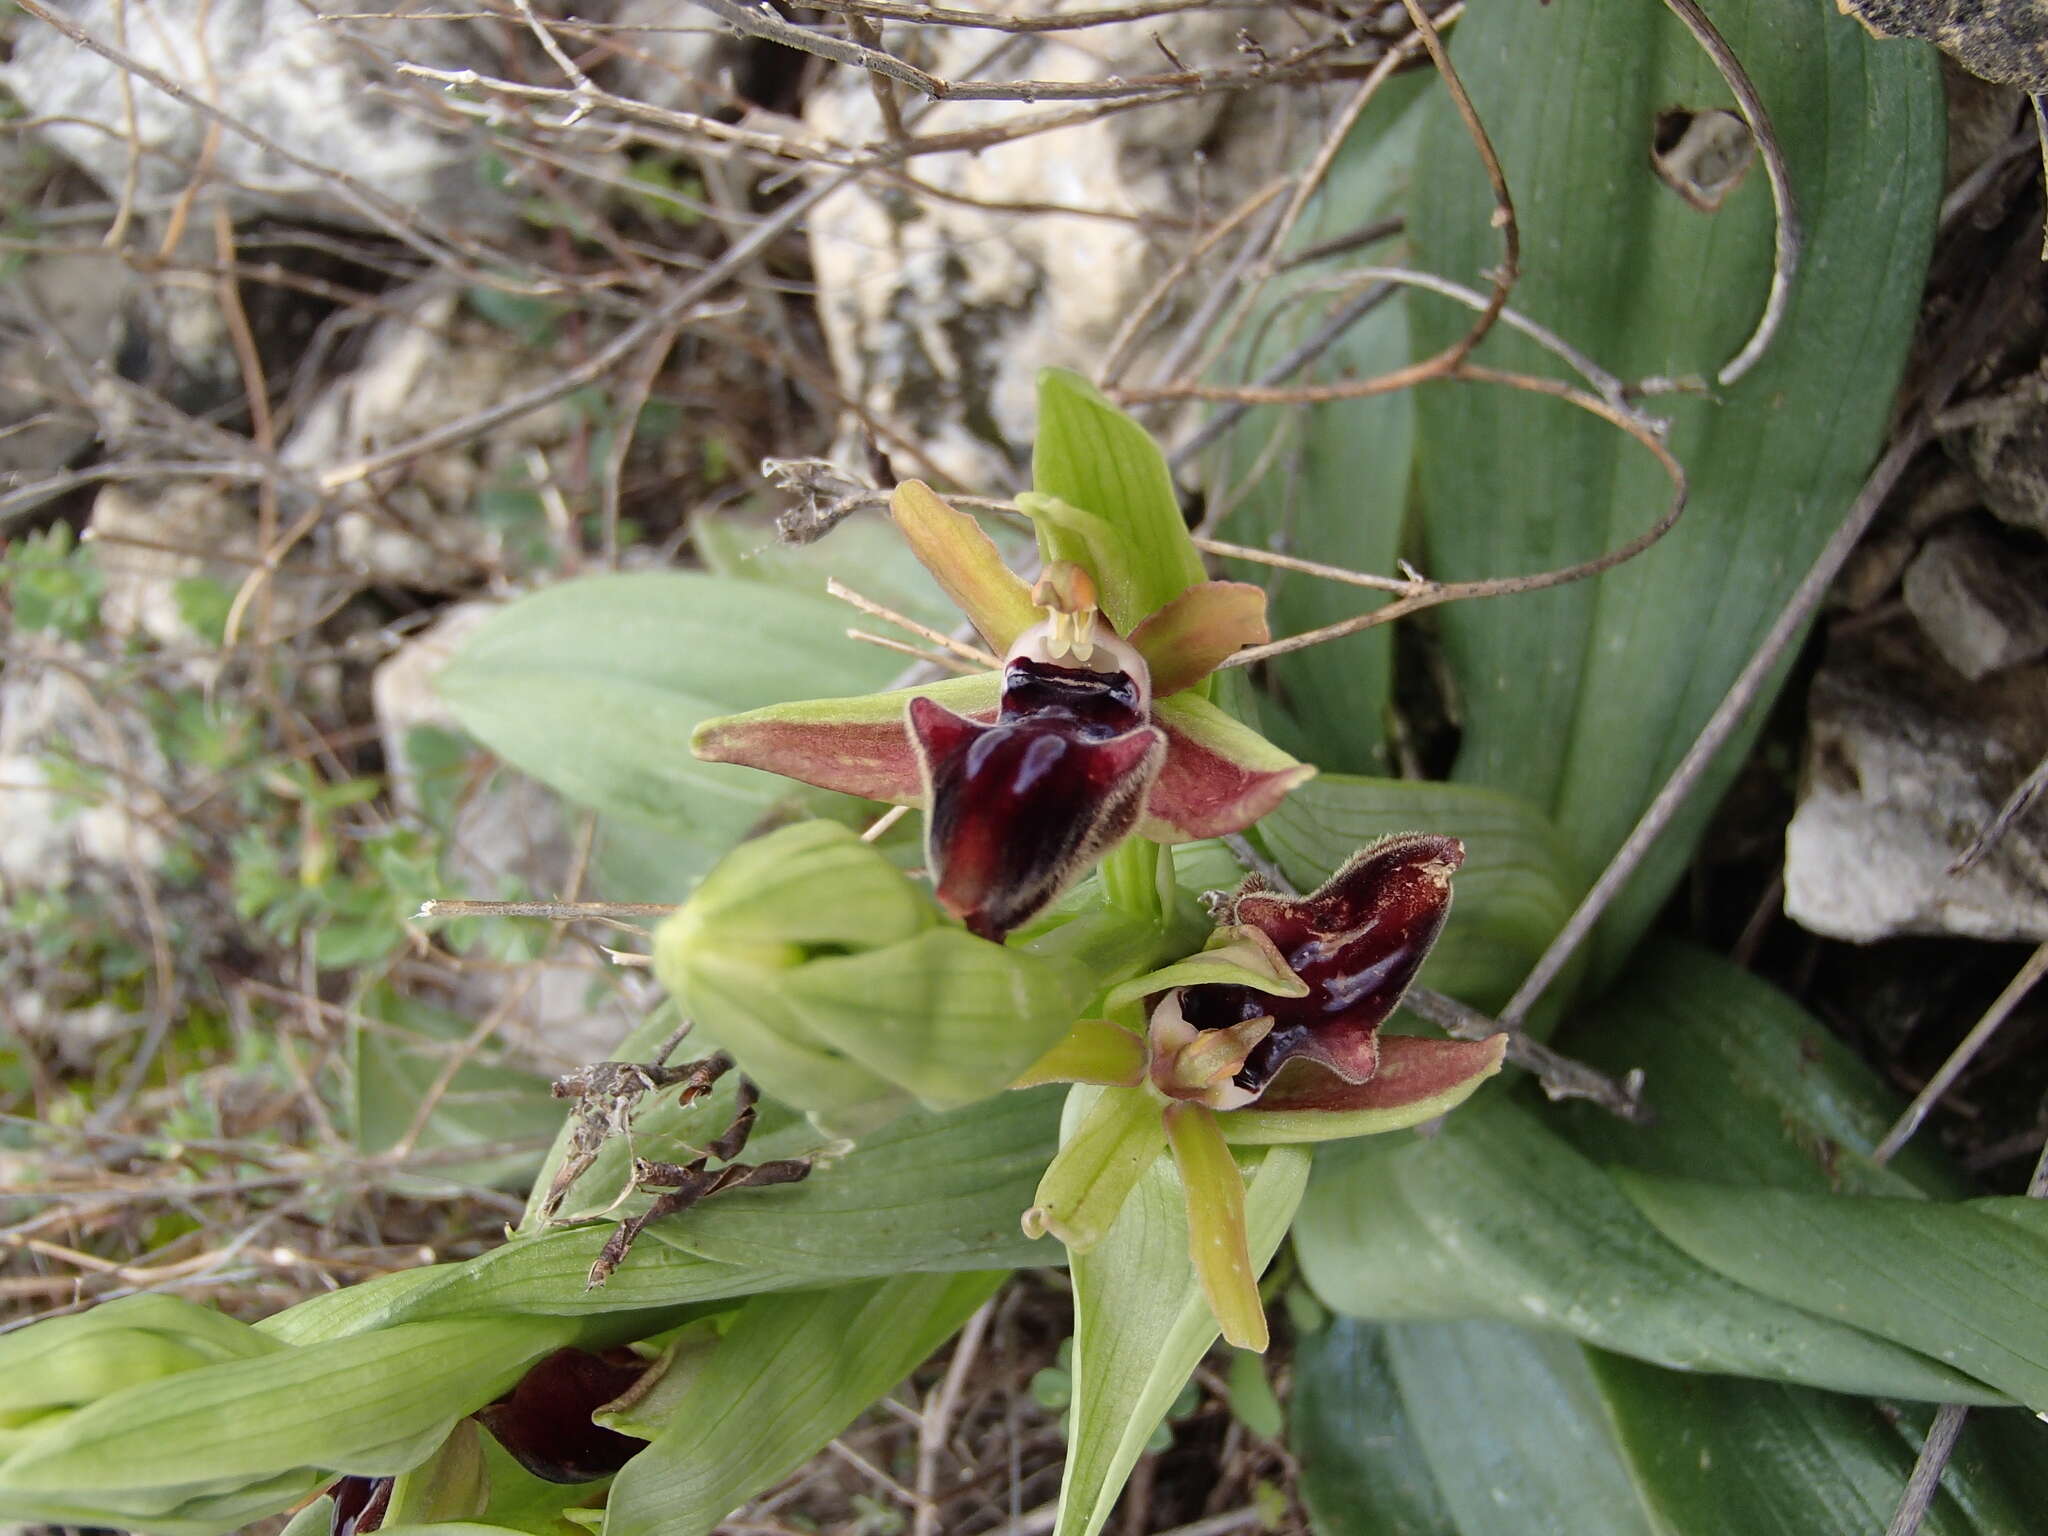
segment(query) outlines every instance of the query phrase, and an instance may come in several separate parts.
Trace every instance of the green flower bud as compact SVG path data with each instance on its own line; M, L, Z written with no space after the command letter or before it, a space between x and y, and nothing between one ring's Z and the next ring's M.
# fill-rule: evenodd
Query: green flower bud
M765 1091L840 1130L859 1131L918 1103L941 1110L999 1093L1068 1029L1085 999L1087 983L1075 965L976 937L946 921L928 895L876 850L839 824L815 820L787 827L739 847L709 875L695 896L655 936L655 969L686 1011Z

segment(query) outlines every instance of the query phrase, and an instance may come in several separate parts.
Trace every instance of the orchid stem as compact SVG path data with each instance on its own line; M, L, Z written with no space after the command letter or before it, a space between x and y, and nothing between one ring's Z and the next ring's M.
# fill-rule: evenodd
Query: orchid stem
M1100 866L1105 894L1111 908L1152 923L1158 923L1164 914L1160 893L1159 862L1166 852L1163 846L1141 838L1131 838L1107 855Z

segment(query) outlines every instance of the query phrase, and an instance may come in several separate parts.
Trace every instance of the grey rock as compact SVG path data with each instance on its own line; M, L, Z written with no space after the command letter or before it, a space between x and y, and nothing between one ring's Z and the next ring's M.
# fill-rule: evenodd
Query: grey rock
M472 414L551 376L549 350L511 345L509 337L466 311L456 286L434 280L392 295L385 302L393 312L372 327L356 368L336 379L317 396L280 450L285 463L313 475ZM414 458L389 484L351 483L336 493L344 508L333 517L333 550L340 562L370 578L426 587L447 587L467 582L497 558L497 540L473 515L479 494L508 473L524 479L523 461L529 450L556 448L578 429L572 410L559 402L503 424L477 442Z
M412 90L391 68L397 57L444 68L491 61L467 23L412 21L368 23L328 21L303 0L159 0L122 7L113 0L71 0L64 12L91 35L119 48L296 156L346 175L407 207L426 209L445 224L497 227L516 218L516 209L477 174L482 147L475 134L434 125L392 97ZM124 91L118 66L44 25L26 22L0 80L33 117L57 119L38 130L117 198L133 173L136 204L145 214L169 209L206 155L215 185L232 185L236 211L293 211L360 223L365 215L344 189L238 132L221 130L207 148L211 122L190 107L144 82Z
M2048 379L2028 378L2011 387L2001 399L2002 409L1970 430L1966 447L1967 460L1982 486L1987 507L2008 523L2048 535Z
M1035 375L1054 364L1092 373L1126 318L1193 235L1159 222L1230 208L1310 143L1318 94L1298 88L1284 92L1214 92L960 154L926 156L914 162L915 175L947 196L929 196L882 178L868 178L822 202L808 222L821 316L840 383L867 411L921 448L933 467L964 485L997 488L1015 481L1035 427ZM884 40L942 79L1006 77L1096 81L1163 70L1167 50L1193 67L1235 61L1240 12L1188 10L1080 35L1012 37L990 67L991 34L965 29L891 28ZM805 123L821 139L854 147L885 137L871 82L857 70L838 70L806 100ZM1047 108L1019 102L960 101L910 107L919 135L986 129ZM1126 217L1053 216L1044 204L1087 207ZM837 456L857 463L848 441Z
M172 825L165 794L172 772L146 722L96 685L103 666L73 644L40 636L34 648L18 645L0 679L0 823L0 891L60 890L91 870L149 872L159 867L169 845L165 829ZM79 795L57 769L64 760L103 769L104 794Z
M1809 696L1809 742L1800 802L1786 835L1785 912L1812 932L1860 943L1911 934L1949 934L1995 940L2048 941L2048 818L2026 817L1982 862L1959 876L1948 869L2048 749L2048 664L2021 665L1970 684L1937 658L1910 622L1837 635Z
M1927 541L1906 571L1903 580L1904 600L1930 641L1951 666L1973 682L1995 671L2034 659L2048 649L2048 560L2015 552L2005 541L1968 525L1947 530Z
M533 1058L562 1068L605 1057L637 1019L622 999L640 985L640 978L608 970L588 950L566 942L548 959L513 968L465 968L453 1006L476 1019L505 1007L507 1034ZM557 890L575 860L569 815L558 796L522 774L501 767L462 797L445 832L451 853L446 872L460 887L422 895L498 900L511 884L544 896ZM477 601L450 606L431 628L397 648L372 674L372 698L394 800L415 816L423 810L421 787L406 739L422 726L459 731L459 724L435 691L435 678L470 634L497 609Z

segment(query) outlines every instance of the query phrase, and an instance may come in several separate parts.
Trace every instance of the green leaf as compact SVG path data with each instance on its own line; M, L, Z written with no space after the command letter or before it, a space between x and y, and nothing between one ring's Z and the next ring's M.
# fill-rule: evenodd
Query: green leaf
M820 1167L800 1185L723 1193L682 1216L650 1227L623 1266L597 1290L586 1290L587 1271L610 1232L609 1224L528 1233L472 1260L409 1271L315 1298L265 1321L264 1331L287 1341L341 1337L406 1321L507 1311L583 1320L592 1348L639 1337L690 1304L908 1272L1011 1268L1044 1262L1044 1250L1025 1239L1017 1223L1055 1146L1061 1092L1050 1088L1012 1094L944 1116L912 1111ZM701 1145L731 1117L731 1100L720 1095L698 1116L667 1119L635 1140L641 1155L674 1156L667 1126ZM785 1112L781 1129L765 1128L771 1106L764 1103L764 1129L749 1142L748 1158L788 1157L820 1148L819 1134ZM590 1186L579 1185L575 1204L602 1204L616 1187L597 1175Z
M1232 1353L1227 1379L1230 1411L1251 1433L1265 1439L1276 1439L1282 1434L1285 1424L1284 1412L1266 1372L1264 1357L1247 1349Z
M1901 1199L1796 1194L1623 1172L1616 1181L1663 1235L1701 1263L1763 1294L1870 1331L1941 1359L2040 1411L2048 1411L2048 1298L2041 1286L2048 1269L2048 1202L1997 1196L1956 1204Z
M126 1389L86 1406L0 1463L0 1512L57 1499L81 1501L100 1516L80 1523L145 1524L200 1499L239 1492L274 1510L294 1502L313 1469L377 1476L401 1473L433 1451L459 1419L509 1387L532 1361L578 1337L576 1324L565 1318L496 1315L409 1324L218 1364Z
M516 1185L523 1188L539 1165L542 1149L561 1123L561 1106L539 1074L485 1060L465 1061L447 1085L417 1140L422 1150L528 1142L533 1148L474 1162L438 1165L432 1175L399 1175L394 1183L413 1192L445 1195L453 1185ZM358 1150L370 1156L391 1148L410 1130L425 1094L445 1069L449 1054L473 1028L469 1021L379 987L360 1006L360 1014L385 1026L351 1029L351 1061L355 1093L352 1131Z
M1082 376L1060 369L1047 369L1039 376L1039 428L1033 456L1034 489L1104 521L1114 541L1091 549L1102 610L1119 633L1128 634L1138 622L1205 577L1203 566L1188 534L1170 472L1156 443L1136 422L1110 404Z
M1875 1164L1869 1155L1905 1106L1901 1097L1827 1029L1785 994L1718 955L1669 939L1647 944L1620 980L1586 1013L1575 1016L1561 1044L1570 1054L1616 1076L1640 1067L1657 1120L1651 1127L1633 1126L1590 1104L1559 1105L1548 1118L1577 1149L1597 1162L1683 1177L1707 1168L1727 1182L1803 1191L1962 1197L1968 1191L1924 1141L1912 1143L1888 1164Z
M1261 407L1248 413L1230 435L1230 479L1258 473L1219 532L1224 539L1367 573L1390 574L1399 552L1412 472L1414 395L1407 391L1317 407ZM1390 767L1384 737L1391 682L1392 630L1384 626L1267 661L1264 678L1294 736L1281 744L1331 771L1384 774ZM1420 72L1390 81L1343 145L1290 245L1295 250L1350 231L1395 210L1408 182L1421 121L1418 94L1429 78ZM1250 328L1254 342L1230 362L1231 381L1255 380L1359 297L1359 288L1329 292L1334 267L1319 262L1276 277ZM1359 588L1265 566L1243 565L1229 574L1259 581L1270 591L1270 624L1276 636L1300 633L1355 616L1379 601ZM1409 344L1405 300L1399 293L1347 329L1295 383L1374 377L1407 363ZM1402 245L1390 240L1361 258L1376 263L1406 260Z
M1306 1277L1322 1299L1338 1311L1379 1319L1496 1319L1568 1331L1584 1340L1677 1368L1760 1376L1908 1398L1998 1403L2001 1397L1934 1360L1733 1282L1674 1247L1633 1210L1613 1180L1502 1093L1465 1105L1433 1139L1345 1143L1327 1149L1296 1226L1296 1245Z
M863 1138L855 1148L796 1186L722 1194L678 1221L653 1225L646 1235L742 1272L806 1274L813 1282L924 1270L941 1271L1019 1267L1044 1261L1043 1252L1023 1236L1018 1221L1053 1150L1060 1092L1046 1089L1004 1095L945 1115L916 1111ZM789 1154L770 1145L758 1153L763 1157Z
M1830 6L1714 2L1706 8L1759 89L1786 154L1807 240L1784 325L1763 361L1737 384L1648 402L1674 424L1669 445L1692 477L1690 506L1675 530L1647 554L1589 583L1445 608L1441 628L1466 706L1458 779L1520 792L1552 813L1586 873L1600 868L1692 740L1850 502L1883 440L1918 305L1941 187L1943 97L1930 53L1876 43ZM1710 214L1696 210L1655 175L1650 155L1661 112L1730 107L1728 88L1668 8L1628 0L1594 0L1573 6L1482 6L1456 28L1451 53L1502 160L1519 217L1524 271L1510 302L1622 378L1710 376L1744 343L1763 308L1771 264L1773 214L1761 164ZM1546 398L1491 386L1455 385L1419 394L1417 433L1430 575L1449 580L1532 572L1590 558L1646 528L1670 501L1669 482L1641 446L1593 417ZM1420 265L1467 284L1501 260L1501 240L1477 157L1449 101L1439 94L1424 130L1410 220ZM1607 916L1597 968L1611 970L1660 906L1762 718L1760 708ZM1417 356L1436 352L1470 327L1466 308L1419 296L1410 308ZM1499 326L1476 355L1491 366L1557 374L1559 362Z
M734 1508L794 1470L922 1361L996 1291L1003 1274L972 1273L949 1276L906 1276L816 1292L755 1298L741 1308L734 1326L700 1364L662 1432L618 1474L608 1501L603 1536L705 1536Z
M1339 1316L1324 1329L1296 1340L1288 1444L1301 1463L1299 1488L1316 1536L1455 1536L1452 1518L1391 1369L1388 1327Z
M1568 1338L1495 1323L1393 1325L1387 1329L1388 1352L1405 1411L1460 1536L1662 1536L1647 1512L1612 1439L1584 1349Z
M1621 1357L1587 1351L1593 1374L1608 1402L1621 1446L1651 1507L1668 1528L1688 1536L1870 1536L1887 1528L1912 1468L1914 1455L1878 1405L1808 1388L1665 1372ZM1925 1536L2021 1536L2028 1527L1971 1521L1947 1492L1938 1496L1921 1529Z
M1161 1156L1139 1181L1116 1224L1096 1247L1070 1261L1075 1291L1074 1409L1055 1536L1096 1536L1108 1519L1129 1472L1219 1330L1190 1263L1184 1195L1170 1158ZM1310 1155L1305 1148L1276 1147L1237 1155L1246 1180L1245 1200L1253 1269L1263 1269L1279 1246L1306 1184Z
M1503 1004L1574 908L1579 893L1563 843L1541 811L1514 795L1469 786L1323 775L1295 789L1276 811L1257 824L1258 835L1289 877L1305 891L1324 882L1353 852L1390 833L1417 830L1454 834L1466 843L1467 859L1455 878L1452 915L1419 980L1486 1010Z
M54 1318L0 1336L0 1450L9 1450L36 1433L35 1418L49 1410L87 1405L119 1390L221 1361L259 1357L280 1347L257 1330L179 1297L143 1293L103 1303L82 1314Z
M844 639L849 610L827 598L692 573L651 572L589 577L541 590L514 603L481 625L437 679L439 690L466 729L505 759L577 802L614 817L687 836L715 855L777 806L831 804L773 774L696 760L690 749L691 732L705 719L802 695L859 694L881 687L899 670L900 657ZM678 890L694 871L677 871Z

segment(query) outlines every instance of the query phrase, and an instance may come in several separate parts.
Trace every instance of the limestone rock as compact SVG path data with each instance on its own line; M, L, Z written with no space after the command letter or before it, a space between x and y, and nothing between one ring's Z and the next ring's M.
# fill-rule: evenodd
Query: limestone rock
M44 638L39 643L40 654L16 654L0 678L0 823L0 890L60 890L91 869L153 871L165 856L170 818L163 791L171 770L146 722L102 699L93 679L100 666L75 645ZM105 782L103 793L79 793L61 768L67 761L118 770L97 776Z
M462 795L446 833L451 854L445 869L460 888L427 894L498 899L512 886L546 897L557 890L574 860L570 817L558 796L522 774L502 767L479 778L474 791ZM509 1003L508 1030L536 1059L565 1067L605 1057L635 1021L615 997L595 1004L611 983L589 951L564 943L552 959L511 969L479 967L463 975L453 1007L472 1018ZM373 705L395 802L414 815L422 810L421 786L407 738L421 726L457 731L457 722L434 690L434 679L478 625L496 611L494 605L480 602L454 605L428 630L401 646L375 670L372 680Z
M124 7L115 0L67 0L64 13L95 37L111 43L298 157L339 171L406 207L428 209L442 223L492 228L513 221L517 209L478 175L482 132L447 131L392 98L407 88L391 67L397 57L441 67L490 63L490 52L464 22L344 22L327 20L303 0L160 0ZM240 133L220 130L209 148L210 120L144 82L124 92L117 65L46 26L27 20L0 80L32 117L53 119L39 131L117 197L133 169L137 206L145 213L166 211L206 154L216 184L233 184L237 211L295 211L360 224L365 216L343 189ZM131 98L134 114L133 149L126 119Z
M509 335L466 311L457 287L432 280L389 297L390 314L372 327L356 367L327 386L280 449L284 461L313 475L472 414L551 376L548 350L514 345ZM335 552L342 563L374 579L425 587L446 587L473 581L480 565L496 558L496 538L473 517L479 494L505 475L524 476L521 460L529 449L558 447L577 429L571 410L559 402L500 425L479 442L417 457L385 484L351 483L336 494L346 507L333 518Z
M1910 623L1837 637L1810 691L1809 742L1801 799L1786 836L1786 913L1813 932L1859 943L1912 934L1949 934L1995 940L2048 941L2048 826L2039 815L2021 819L1987 858L1961 876L1947 870L2048 749L2048 664L2024 664L1971 684L1946 667Z
M1967 459L1983 489L1987 507L2008 523L2048 535L2048 378L2024 378L2005 393L2002 411L1971 430L1967 444Z
M1282 92L1212 92L962 154L921 157L913 169L944 198L872 177L825 200L808 221L820 312L838 376L849 395L921 447L940 471L966 485L999 489L1015 482L1034 428L1036 374L1054 364L1090 373L1145 292L1193 236L1179 222L1200 211L1227 210L1310 142L1315 92L1304 88ZM1009 39L995 68L1008 77L1091 81L1162 70L1169 51L1192 68L1233 61L1243 13L1192 9L1066 37L1029 35ZM857 70L838 70L806 100L804 121L822 138L854 146L884 137L871 83ZM989 78L990 33L898 28L884 39L940 78ZM1019 102L951 101L915 109L918 134L971 132L1046 108ZM1046 203L1103 210L1111 217L1061 216L1042 211ZM860 459L844 444L838 458Z
M2048 650L2048 560L2013 551L2006 542L1979 529L1965 526L1946 530L1928 541L1906 570L1903 583L1905 602L1929 640L1953 668L1973 681L2000 669L2031 660Z

